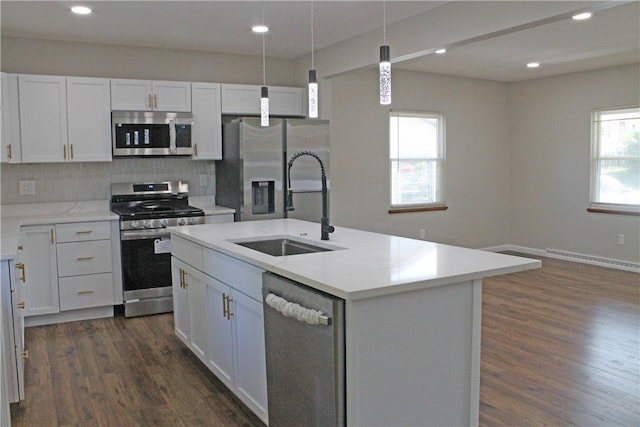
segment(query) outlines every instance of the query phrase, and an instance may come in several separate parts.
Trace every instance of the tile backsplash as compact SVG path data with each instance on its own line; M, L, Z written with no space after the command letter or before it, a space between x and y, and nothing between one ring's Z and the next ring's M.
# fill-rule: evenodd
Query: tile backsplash
M186 157L162 157L160 158L137 158L115 159L111 162L89 163L12 164L1 164L1 192L0 203L7 204L106 200L110 199L110 184L118 182L137 182L179 180L189 181L190 196L215 195L215 161L194 161ZM19 195L19 184L21 180L35 180L36 195ZM207 185L200 185L202 175Z

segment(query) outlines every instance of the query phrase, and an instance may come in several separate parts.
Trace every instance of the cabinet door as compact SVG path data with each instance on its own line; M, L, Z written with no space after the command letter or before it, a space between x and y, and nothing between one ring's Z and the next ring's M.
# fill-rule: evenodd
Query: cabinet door
M246 85L225 84L221 85L222 93L221 102L222 114L260 114L260 101L261 87L254 85Z
M1 73L1 80L2 118L1 124L3 129L0 135L2 139L2 152L0 158L1 162L6 163L21 163L21 150L19 112L18 85L18 76L15 74Z
M20 228L22 247L22 257L24 268L24 273L22 286L26 307L24 316L59 313L59 301L55 242L53 226L29 226Z
M153 108L152 89L152 85L151 81L141 80L111 79L111 110L139 111L149 111Z
M69 159L73 161L91 162L96 161L112 161L111 142L111 131L110 127L111 119L110 85L108 79L68 77L67 82L67 103L68 125Z
M189 319L190 335L189 343L192 350L202 361L206 363L207 339L207 326L206 309L207 305L206 298L206 291L203 279L203 274L199 271L188 265L187 265L183 274L184 285L187 291Z
M263 421L267 422L267 389L265 349L263 315L263 304L239 292L233 292L233 312L236 343L236 388L238 397L258 415Z
M187 346L189 345L190 329L189 324L188 301L187 290L184 286L184 272L187 265L174 257L172 257L172 279L173 301L173 312L175 333Z
M192 83L192 111L194 123L192 129L192 140L194 148L193 160L218 160L222 159L221 100L220 84L202 83Z
M66 146L68 138L67 133L66 77L27 75L20 75L18 79L19 85L19 103L22 161L26 163L33 162L61 162L66 161L68 155Z
M191 102L191 83L187 82L161 81L155 81L152 83L153 103L153 109L157 111L184 112L190 112L192 107Z
M293 116L305 116L304 95L304 90L300 88L286 87L269 87L270 115Z
M233 373L234 369L233 354L233 344L232 325L226 314L225 306L229 305L225 302L225 297L230 297L230 288L222 283L214 279L209 276L205 275L204 278L206 286L207 298L207 309L208 317L207 321L208 337L207 359L206 363L210 370L228 387L233 390Z

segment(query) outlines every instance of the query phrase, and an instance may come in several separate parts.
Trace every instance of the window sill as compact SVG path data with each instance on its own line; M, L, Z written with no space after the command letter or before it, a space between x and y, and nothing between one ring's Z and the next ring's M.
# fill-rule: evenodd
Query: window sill
M593 213L612 214L622 215L635 216L640 216L640 211L629 210L625 210L618 208L611 208L607 209L601 208L587 208L587 212Z
M447 210L449 206L443 205L435 206L411 207L406 207L390 208L388 212L389 214L406 213L421 212L436 211L440 211Z

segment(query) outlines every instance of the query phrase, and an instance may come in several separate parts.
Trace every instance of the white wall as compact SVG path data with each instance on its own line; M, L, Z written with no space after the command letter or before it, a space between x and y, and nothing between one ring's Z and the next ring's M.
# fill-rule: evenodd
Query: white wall
M238 55L185 50L151 48L68 42L2 37L1 41L2 71L18 73L60 75L159 80L176 80L204 82L253 84L262 84L262 58L257 56ZM272 59L266 59L267 85L301 86L306 80L300 81L294 72L293 61Z
M640 262L640 217L607 214L587 213L589 202L590 118L591 109L637 105L640 101L640 66L636 64L537 80L515 83L509 86L509 103L511 111L512 159L513 170L512 203L513 209L511 242L517 245L540 249L550 248L633 262ZM617 234L625 234L625 245L617 245Z
M510 177L511 171L510 156L508 88L507 84L488 81L412 72L393 71L392 109L443 112L446 120L446 159L445 174L447 211L389 214L388 108L378 105L378 71L370 69L348 73L332 79L332 109L331 122L332 178L331 219L334 224L417 238L421 228L426 228L428 240L473 247L493 246L510 242Z

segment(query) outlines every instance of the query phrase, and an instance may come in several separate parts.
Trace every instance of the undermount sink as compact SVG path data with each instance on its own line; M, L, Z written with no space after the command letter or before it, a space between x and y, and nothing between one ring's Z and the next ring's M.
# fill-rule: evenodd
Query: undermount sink
M331 251L344 248L327 245L319 246L321 245L312 244L302 240L294 238L293 236L272 236L253 240L243 239L229 240L230 242L273 256L283 256L304 254Z

